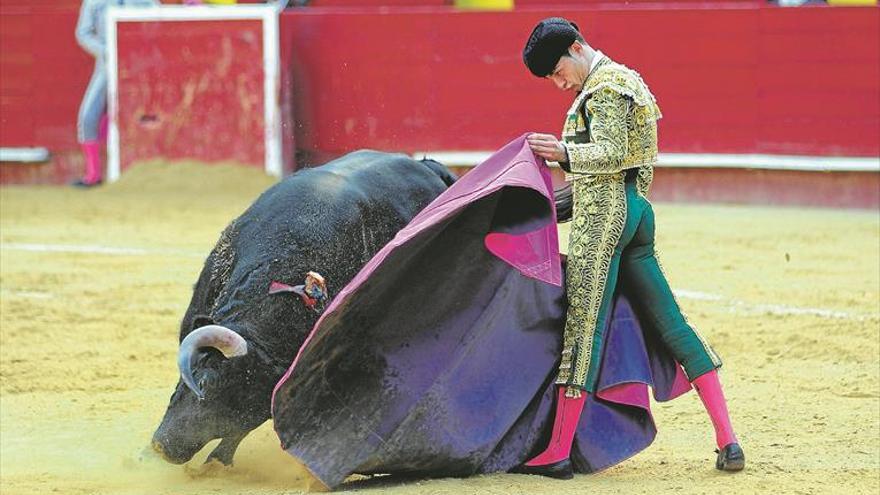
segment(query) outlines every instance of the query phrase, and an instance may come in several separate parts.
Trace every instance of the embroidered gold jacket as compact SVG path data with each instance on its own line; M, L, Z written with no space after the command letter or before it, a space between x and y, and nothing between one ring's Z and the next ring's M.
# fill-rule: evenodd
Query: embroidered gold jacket
M573 190L573 213L568 258L568 291L570 306L565 328L564 345L557 383L590 389L588 382L593 352L593 338L596 330L610 264L626 220L625 174L627 169L638 168L637 189L645 197L650 186L657 157L657 120L662 117L655 99L638 73L605 57L591 71L581 91L568 111L562 134L569 160L562 164Z
M662 116L655 99L638 73L604 56L589 75L582 90L568 111L562 133L562 137L569 156L566 180L573 181L596 175L612 175L631 168L639 168L639 192L646 195L653 173L653 167L657 160L657 130L656 123Z

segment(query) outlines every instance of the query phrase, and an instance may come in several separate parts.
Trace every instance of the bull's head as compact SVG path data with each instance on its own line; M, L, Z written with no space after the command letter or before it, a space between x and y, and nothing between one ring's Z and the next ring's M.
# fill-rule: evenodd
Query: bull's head
M239 442L251 431L269 418L269 399L274 381L269 375L266 363L261 362L257 352L249 352L248 342L241 335L223 326L211 324L192 331L181 341L178 357L181 378L173 395L162 422L153 437L152 446L167 461L180 464L189 460L211 440L222 438L221 444L208 457L230 465Z

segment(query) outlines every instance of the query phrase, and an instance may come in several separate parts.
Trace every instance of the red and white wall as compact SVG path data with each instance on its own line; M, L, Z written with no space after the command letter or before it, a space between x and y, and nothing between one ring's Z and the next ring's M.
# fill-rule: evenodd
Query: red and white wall
M486 152L527 131L557 132L570 97L525 71L520 58L523 43L537 19L557 14L576 21L591 43L611 57L640 71L655 93L665 116L660 125L661 151L665 152L668 168L658 174L655 198L681 200L755 202L880 207L880 174L875 166L880 150L880 9L819 7L779 8L760 2L632 2L628 5L582 1L578 7L558 7L560 1L520 0L511 12L464 12L430 1L402 0L389 7L371 6L379 1L314 0L315 7L285 10L280 19L282 121L286 147L295 145L300 166L314 164L358 148L408 152ZM47 147L53 156L49 165L0 164L3 182L60 182L75 174L80 164L75 141L76 110L91 69L91 59L77 47L73 35L79 1L0 1L0 147ZM241 122L231 121L214 133L235 136ZM163 153L171 157L185 156L193 151L184 148ZM803 156L804 171L787 170Z

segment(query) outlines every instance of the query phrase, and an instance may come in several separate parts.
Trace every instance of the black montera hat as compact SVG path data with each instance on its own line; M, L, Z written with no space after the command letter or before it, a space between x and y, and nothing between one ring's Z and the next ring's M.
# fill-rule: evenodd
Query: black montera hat
M544 19L538 23L530 35L523 51L523 61L528 68L535 76L544 77L552 73L561 56L565 54L575 40L583 39L576 24L561 17L553 17Z

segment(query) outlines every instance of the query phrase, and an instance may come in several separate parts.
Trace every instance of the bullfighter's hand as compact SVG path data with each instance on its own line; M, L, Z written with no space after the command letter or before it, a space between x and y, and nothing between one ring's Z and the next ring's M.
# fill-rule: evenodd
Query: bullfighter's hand
M566 162L568 159L566 150L563 144L553 135L534 133L527 136L528 143L532 151L537 155L549 161L558 162Z

